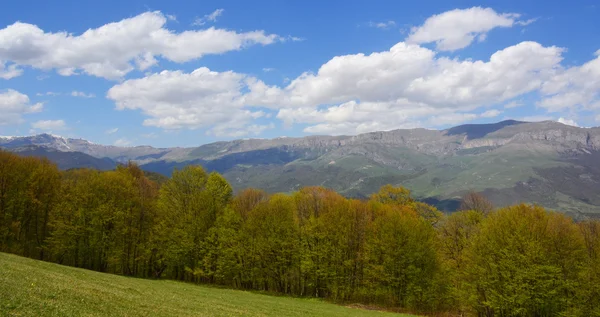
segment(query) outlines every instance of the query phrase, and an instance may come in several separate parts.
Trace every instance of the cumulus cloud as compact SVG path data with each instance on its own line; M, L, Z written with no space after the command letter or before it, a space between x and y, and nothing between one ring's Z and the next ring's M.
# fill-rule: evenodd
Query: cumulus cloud
M436 113L448 113L449 109L436 109L423 104L412 103L405 99L400 99L393 102L365 102L349 101L336 106L332 106L319 109L310 107L286 108L279 110L277 117L288 127L296 123L306 123L311 124L303 130L308 133L329 134L353 134L366 132L416 127L423 123L417 120L408 120L432 115Z
M561 70L562 49L554 46L546 47L534 42L523 42L492 54L488 60L454 59L439 56L432 50L417 45L400 42L389 50L368 55L360 54L337 56L322 65L316 73L304 73L283 87L268 85L255 77L233 72L216 72L202 67L190 73L178 71L164 71L140 79L128 80L110 89L106 97L114 100L118 109L141 110L147 117L143 124L167 129L206 128L214 135L240 136L269 128L256 125L254 120L267 115L254 107L267 107L277 111L277 118L287 126L298 124L308 124L304 131L308 133L350 134L417 126L437 127L482 118L492 118L501 114L500 110L493 109L477 114L477 109L505 102L527 93L538 90Z
M226 72L215 72L203 67L188 74L181 71L164 71L139 79L128 80L111 88L107 94L108 98L114 100L118 109L140 110L149 117L143 124L147 126L153 126L165 129L198 128L210 128L208 132L217 136L232 135L237 136L268 128L257 126L249 129L248 125L256 119L265 116L265 112L252 110L245 107L243 89L246 89L246 83L251 77L230 71Z
M575 120L571 119L568 119L566 118L561 117L556 121L563 124L572 126L576 127L580 127Z
M75 97L90 98L94 98L95 96L95 94L82 92L80 91L72 91L71 94L71 96Z
M113 134L117 132L118 132L119 128L111 128L113 129L106 130L105 133L108 134Z
M340 131L345 134L391 129L419 124L433 126L479 117L469 112L481 107L504 102L526 93L538 90L544 82L554 76L561 62L563 49L555 47L546 47L534 42L523 42L494 53L488 61L449 59L445 57L437 57L435 52L426 48L400 42L388 51L374 53L370 55L358 54L337 56L321 66L317 73L306 73L293 80L285 87L269 86L260 81L247 80L250 91L245 97L248 104L272 107L279 110L277 117L287 125L298 123L315 124L304 129L308 133L322 133ZM486 119L500 114L500 110L490 110L480 115ZM438 115L440 120L429 120L432 115ZM446 115L464 113L451 118Z
M234 128L230 126L223 125L219 125L214 128L209 133L218 137L241 137L251 135L255 136L260 134L266 130L275 128L274 122L269 124L253 124L246 126L242 126Z
M518 21L520 14L512 13L498 13L491 8L474 7L467 9L456 9L432 16L427 19L424 24L418 27L412 27L409 35L406 40L409 43L415 43L419 44L435 42L437 49L441 51L453 51L466 47L472 43L476 38L480 41L485 40L488 32L495 28L502 27L511 27L516 24L526 25L531 23L536 20Z
M306 133L347 134L415 127L442 127L478 119L494 118L502 114L502 110L489 108L498 106L508 109L523 105L523 95L539 91L544 99L537 105L551 110L555 105L583 105L589 109L600 109L598 98L600 71L598 58L581 66L568 68L561 65L564 48L526 41L499 50L486 59L452 58L441 56L435 51L415 44L399 42L388 50L369 54L352 54L332 57L314 72L306 72L280 86L267 84L255 77L231 71L217 72L202 67L190 73L179 71L166 71L150 74L143 78L127 80L111 88L106 96L115 102L117 109L139 110L147 117L143 124L166 129L191 129L204 128L211 134L218 136L238 136L258 134L275 126L263 122L272 114L262 108L270 108L285 127L302 124ZM490 9L472 8L470 13L476 23L484 14L494 14L496 19L510 19L510 26L519 23L517 14L499 14ZM478 28L465 28L464 36L482 36L492 28L482 26ZM553 120L556 116L542 116L521 118L526 121ZM577 97L577 102L556 102Z
M536 104L552 112L558 112L567 109L574 109L578 107L585 110L600 111L600 50L596 52L596 58L582 65L568 68L561 68L557 70L557 74L543 84L541 91L543 98Z
M222 15L224 11L224 9L217 9L211 13L199 18L196 18L192 24L194 26L200 26L204 25L209 22L216 22L218 17Z
M135 69L143 71L157 64L159 57L174 62L181 63L200 58L208 54L218 54L234 50L239 50L248 46L257 44L268 45L282 39L278 36L260 31L255 31L240 33L230 30L211 28L200 30L190 30L178 33L164 27L169 19L159 11L143 13L137 16L110 23L94 29L89 29L78 36L65 32L47 32L32 24L17 22L0 30L0 77L5 78L18 76L22 71L18 66L25 65L44 70L56 69L60 75L70 76L82 73L109 79L119 79ZM7 61L12 63L6 68Z
M401 42L392 47L389 51L379 52L368 55L360 54L337 56L321 66L316 74L306 73L291 81L289 85L283 89L265 85L260 81L250 84L252 91L248 100L267 105L308 106L346 102L350 100L391 101L401 98L422 102L434 107L444 107L448 106L472 108L485 103L501 102L539 88L545 78L549 78L562 59L561 54L563 49L555 47L546 47L534 42L523 42L496 52L491 56L489 61L449 59L445 57L436 58L436 53L426 48Z
M32 128L35 129L46 131L60 130L64 130L66 128L66 124L64 120L38 120L40 121L33 122L31 125Z
M4 91L0 91L0 125L21 123L23 120L22 115L30 113L40 112L43 107L42 103L31 104L30 100L28 96L12 89L9 89Z

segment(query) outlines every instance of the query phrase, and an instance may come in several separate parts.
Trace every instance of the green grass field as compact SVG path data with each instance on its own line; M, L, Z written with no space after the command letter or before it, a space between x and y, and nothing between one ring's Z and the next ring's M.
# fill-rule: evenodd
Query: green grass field
M272 296L242 291L224 289L163 280L146 280L101 273L34 260L0 252L0 315L5 316L366 316L386 316L409 317L405 315L344 307L315 299L308 299Z

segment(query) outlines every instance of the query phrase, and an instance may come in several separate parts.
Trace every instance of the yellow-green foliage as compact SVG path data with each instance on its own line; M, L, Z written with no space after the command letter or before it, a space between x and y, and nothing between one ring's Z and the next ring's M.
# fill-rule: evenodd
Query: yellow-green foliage
M476 310L488 316L553 316L569 311L575 304L575 294L578 289L578 275L584 263L584 243L578 228L571 219L561 214L545 212L543 208L519 205L513 207L505 208L493 213L483 222L479 233L474 239L469 251L468 278L471 289L471 301Z
M290 194L270 194L250 188L233 196L231 187L220 174L205 172L201 166L189 166L177 172L160 187L132 163L108 172L81 170L61 172L47 161L0 152L0 250L38 259L104 272L140 277L162 278L307 297L318 297L340 302L360 302L416 312L441 312L479 316L600 316L600 223L591 221L577 224L563 214L545 211L542 207L521 205L494 210L484 198L472 193L465 210L446 216L431 206L414 200L407 189L386 185L368 200L348 199L331 190L321 187L307 187Z

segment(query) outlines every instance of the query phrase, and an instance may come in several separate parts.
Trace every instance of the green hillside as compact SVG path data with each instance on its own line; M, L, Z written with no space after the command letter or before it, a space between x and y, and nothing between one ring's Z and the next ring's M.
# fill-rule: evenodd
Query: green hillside
M208 287L172 281L139 279L101 273L34 260L0 252L0 315L5 316L366 316L409 316L398 314L344 307L319 300L271 296L248 292Z

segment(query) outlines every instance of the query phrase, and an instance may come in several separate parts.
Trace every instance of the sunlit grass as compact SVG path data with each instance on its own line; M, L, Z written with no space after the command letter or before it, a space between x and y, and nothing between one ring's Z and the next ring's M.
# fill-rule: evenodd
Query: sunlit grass
M319 300L265 295L242 291L202 286L172 281L139 279L101 273L34 260L0 252L0 315L5 316L399 316L409 316L399 314L350 308L329 303Z

